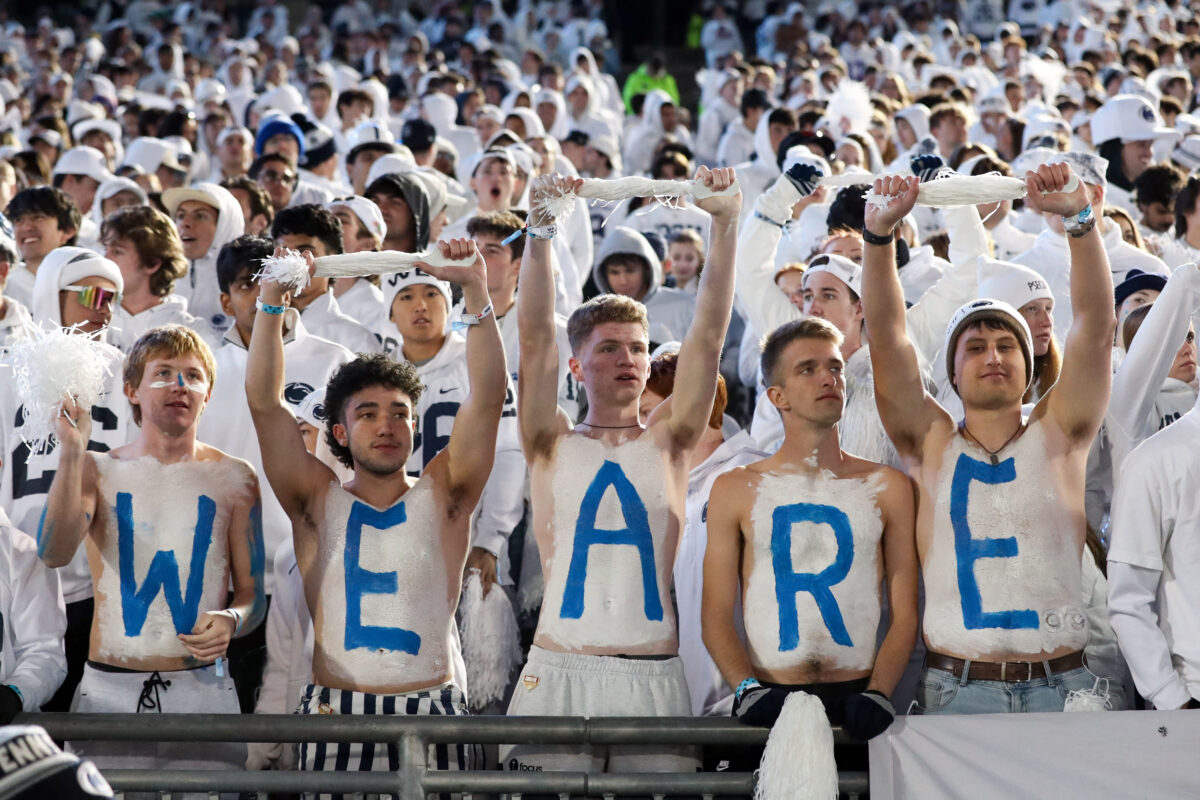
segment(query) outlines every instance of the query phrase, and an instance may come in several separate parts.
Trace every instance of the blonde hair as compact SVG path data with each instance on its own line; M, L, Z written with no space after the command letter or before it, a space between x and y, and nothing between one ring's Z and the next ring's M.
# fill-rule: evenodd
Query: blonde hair
M602 294L582 304L570 316L567 327L568 339L573 354L577 354L597 325L609 322L626 323L639 323L648 336L649 326L646 308L641 302L625 296L613 294Z
M141 384L146 364L153 358L178 358L188 355L196 355L203 364L210 389L215 385L216 365L212 351L206 342L193 330L185 326L173 323L149 329L134 344L124 362L123 377L125 384L136 388ZM141 407L134 403L132 409L134 422L141 427Z

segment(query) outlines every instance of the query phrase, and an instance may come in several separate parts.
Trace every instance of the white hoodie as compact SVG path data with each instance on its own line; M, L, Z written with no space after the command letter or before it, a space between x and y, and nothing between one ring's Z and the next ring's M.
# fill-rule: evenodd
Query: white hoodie
M220 342L220 334L216 333L208 322L189 313L187 301L177 294L171 294L161 299L160 303L134 315L129 313L121 305L114 311L108 337L110 343L127 353L140 336L153 327L174 323L183 325L197 332L210 347L216 348Z
M741 121L740 109L733 106L719 95L715 95L700 114L696 139L696 156L701 163L711 166L718 165L718 148L727 126Z
M524 492L525 463L518 436L516 410L516 395L511 380L498 429L494 465L472 519L473 546L482 548L498 556L498 576L502 583L508 583L507 539L524 515ZM470 391L466 339L455 331L447 335L439 352L427 362L414 365L424 387L417 404L417 431L407 469L410 475L419 476L431 460L448 444L456 416Z
M664 130L660 109L665 104L675 104L664 90L655 89L646 94L641 116L641 121L629 131L622 153L625 172L630 175L637 175L648 173L652 165L654 153L661 141L667 133L674 135L676 139L690 148L692 144L691 136L685 126L677 124L674 130L669 132Z
M629 227L619 226L609 230L596 257L592 275L595 284L603 293L611 292L610 286L601 268L606 258L615 254L633 254L643 257L650 266L649 287L641 302L645 305L649 319L649 337L651 342L659 344L670 341L683 341L694 317L696 295L688 291L662 286L662 264L643 234Z
M237 199L226 189L214 183L198 183L189 188L204 192L218 201L218 216L215 235L208 251L200 258L190 261L188 274L176 283L175 291L187 301L189 312L207 322L217 334L224 333L234 321L222 311L220 304L220 291L215 264L221 247L244 233L244 220L241 207Z
M770 110L763 112L756 127L754 135L754 144L755 160L735 165L734 169L742 195L742 204L739 225L744 224L755 208L755 202L772 184L781 174L777 161L777 154L771 146L769 130ZM787 215L780 219L790 219L790 207Z
M3 621L0 646L0 683L16 686L23 701L23 710L34 712L52 697L66 676L67 668L63 642L66 630L65 608L57 571L46 567L38 557L36 541L15 527L0 508L0 617Z

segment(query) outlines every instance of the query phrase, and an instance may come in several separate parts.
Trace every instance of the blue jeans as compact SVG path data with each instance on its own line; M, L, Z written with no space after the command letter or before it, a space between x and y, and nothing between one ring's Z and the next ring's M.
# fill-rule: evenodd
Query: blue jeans
M1092 689L1097 678L1084 666L1023 682L1009 682L978 680L969 680L965 677L959 678L945 670L925 668L918 682L916 695L919 714L960 714L1061 712L1068 693L1075 690Z

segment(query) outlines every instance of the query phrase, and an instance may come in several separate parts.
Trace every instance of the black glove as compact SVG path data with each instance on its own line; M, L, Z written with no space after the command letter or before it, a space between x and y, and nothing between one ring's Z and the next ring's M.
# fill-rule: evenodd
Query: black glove
M889 699L879 691L870 690L844 697L843 711L844 715L842 725L847 734L858 741L866 741L884 732L891 724L895 717L895 711Z
M771 727L777 719L789 694L785 689L756 686L747 689L734 702L733 715L744 724L762 727Z
M803 162L799 162L791 165L785 173L786 177L796 188L803 198L809 196L818 188L820 179L825 175L817 166Z
M23 703L20 697L14 689L7 685L0 685L0 725L6 725L10 723L16 715L23 710Z
M913 173L918 178L920 183L925 183L940 176L943 171L949 171L940 155L933 153L918 155L911 159L910 165Z

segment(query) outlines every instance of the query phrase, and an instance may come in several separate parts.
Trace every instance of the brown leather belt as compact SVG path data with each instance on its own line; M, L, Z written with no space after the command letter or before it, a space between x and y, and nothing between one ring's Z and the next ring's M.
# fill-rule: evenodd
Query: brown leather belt
M971 660L967 680L977 680L1011 682L1025 682L1035 679L1047 677L1044 661L1023 661L995 662ZM924 662L926 667L946 671L958 678L962 677L964 666L968 662L962 659L929 651ZM1078 651L1048 661L1050 674L1072 670L1084 666L1083 651Z

